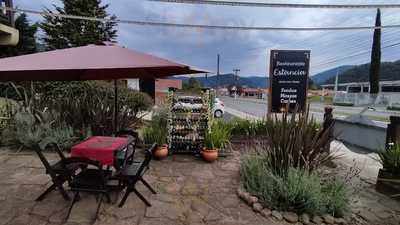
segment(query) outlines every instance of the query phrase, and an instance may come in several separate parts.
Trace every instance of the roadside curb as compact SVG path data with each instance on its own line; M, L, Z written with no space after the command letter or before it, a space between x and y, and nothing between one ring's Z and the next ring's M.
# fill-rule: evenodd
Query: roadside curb
M261 119L260 117L249 114L241 111L230 108L225 106L225 112L226 112L242 119L253 119L257 120Z

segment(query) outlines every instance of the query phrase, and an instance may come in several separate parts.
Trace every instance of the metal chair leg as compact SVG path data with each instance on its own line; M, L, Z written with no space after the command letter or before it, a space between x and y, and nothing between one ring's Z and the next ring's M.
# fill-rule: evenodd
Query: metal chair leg
M157 194L155 190L149 185L151 184L149 184L142 178L140 179L143 184L154 194Z
M135 188L133 188L133 192L146 204L146 206L150 207L152 206L143 195L138 192Z
M44 199L47 194L56 189L56 186L57 185L53 184L43 192L35 201L42 201Z
M64 223L68 221L66 220L68 220L73 207L79 195L79 192L75 192L75 193L72 200L66 216L64 220Z

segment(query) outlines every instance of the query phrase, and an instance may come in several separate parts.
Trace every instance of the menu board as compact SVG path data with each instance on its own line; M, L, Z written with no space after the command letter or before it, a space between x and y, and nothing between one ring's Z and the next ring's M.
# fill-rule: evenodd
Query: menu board
M292 112L296 111L300 112L304 110L306 105L308 85L310 54L310 50L271 50L270 61L270 71L269 76L270 84L269 107L269 111L276 113L287 111Z

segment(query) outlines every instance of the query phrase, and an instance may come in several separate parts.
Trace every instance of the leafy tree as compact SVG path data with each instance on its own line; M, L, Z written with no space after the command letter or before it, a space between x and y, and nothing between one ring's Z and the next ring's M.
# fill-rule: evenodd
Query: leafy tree
M372 51L371 56L371 63L369 75L370 85L370 93L373 94L377 94L379 91L379 77L380 73L381 55L381 29L375 29L373 39ZM375 26L381 26L381 16L380 9L378 9L377 12Z
M314 90L318 89L317 84L310 78L308 78L308 89L313 90Z
M8 46L0 47L0 58L14 56L22 55L26 54L35 53L37 50L36 46L37 46L35 34L36 34L38 28L37 24L30 25L26 14L24 13L18 16L15 21L15 28L19 30L19 43L15 46Z
M46 35L43 39L48 49L60 49L72 47L83 46L103 41L113 41L117 37L116 22L105 22L63 18L48 16L44 16L44 21L40 25ZM106 11L109 5L102 5L100 0L61 0L63 7L54 6L55 10L45 9L49 13L53 13L73 15L89 17L94 17L102 19L110 19L115 20L116 16L110 16Z
M192 77L188 79L188 81L183 83L183 90L191 92L200 92L202 87L201 83L200 82L200 81L195 78Z

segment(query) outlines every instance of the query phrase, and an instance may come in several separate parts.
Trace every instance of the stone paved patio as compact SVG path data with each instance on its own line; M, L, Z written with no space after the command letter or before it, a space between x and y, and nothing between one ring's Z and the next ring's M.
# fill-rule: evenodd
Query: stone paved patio
M124 207L119 209L115 204L103 203L96 225L149 225L153 224L172 225L190 224L199 225L220 225L257 224L284 225L288 223L270 218L265 218L255 212L235 195L239 180L239 164L240 152L234 152L233 156L222 158L212 164L206 163L192 156L181 155L171 156L162 161L152 161L152 167L145 177L148 182L157 190L158 195L152 195L143 185L139 184L138 188L154 206L147 208L133 193L128 199ZM28 152L13 154L6 150L0 150L0 205L0 225L47 225L60 224L66 213L68 202L64 201L58 192L53 192L42 202L33 201L49 184L49 177L43 174L44 170L36 155ZM84 196L76 205L67 224L88 224L94 214L96 201L94 196ZM388 198L383 200L388 207L392 207L391 213L400 210L399 203ZM380 224L377 220L362 224ZM53 153L46 154L51 158L55 156ZM391 214L392 221L398 219Z
M153 206L148 208L132 193L124 207L119 209L115 204L103 203L99 217L95 224L110 225L127 224L131 225L138 224L142 225L159 224L167 225L192 224L216 224L282 224L254 213L251 209L236 196L236 191L238 184L239 155L226 158L222 158L217 162L212 164L206 163L192 156L176 155L161 161L152 161L152 167L145 177L148 182L157 190L158 195L152 195L143 185L139 184L137 189L149 199ZM0 225L45 225L60 224L66 213L68 202L64 201L58 192L53 192L42 202L33 201L49 184L49 177L43 174L44 170L41 163L34 154L28 153L13 154L3 149L0 153L0 161L1 165L0 172ZM94 214L96 203L95 196L84 196L76 205L67 224L88 224ZM51 158L56 156L53 154L47 154Z

